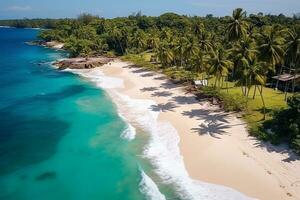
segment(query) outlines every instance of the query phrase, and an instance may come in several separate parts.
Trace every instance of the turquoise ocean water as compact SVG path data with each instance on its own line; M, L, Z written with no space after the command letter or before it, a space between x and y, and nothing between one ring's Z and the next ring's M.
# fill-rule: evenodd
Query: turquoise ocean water
M149 111L150 106L155 106L155 102L131 99L127 97L122 97L138 123L144 128L133 127L125 122L117 111L117 107L107 93L90 80L68 72L59 71L53 68L52 62L67 56L66 52L35 46L31 46L24 43L37 39L38 30L28 29L0 28L0 200L147 200L175 200L179 199L232 200L249 199L244 195L229 188L196 181L190 178L186 170L178 148L179 138L175 129L168 123L162 123L157 121L158 112ZM138 132L133 140L129 140L121 136L129 132Z
M83 80L79 77L70 73L57 71L51 65L52 61L65 57L67 53L35 46L30 46L24 43L35 39L39 30L25 29L0 28L0 124L0 199L11 200L50 200L87 199L91 200L112 199L146 199L146 195L141 191L141 183L142 179L140 166L141 164L136 156L141 150L142 139L132 142L123 139L119 136L126 128L126 124L119 116L114 105L104 91Z

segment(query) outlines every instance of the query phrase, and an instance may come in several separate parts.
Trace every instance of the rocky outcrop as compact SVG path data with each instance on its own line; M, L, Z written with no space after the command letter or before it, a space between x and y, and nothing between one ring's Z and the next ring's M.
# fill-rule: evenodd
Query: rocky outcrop
M59 70L63 70L68 68L71 69L88 69L92 68L99 67L113 61L113 57L107 57L95 55L94 57L82 57L70 58L55 62L54 65L57 66ZM60 42L54 41L47 42L42 40L39 40L35 41L29 42L26 44L31 45L36 45L43 46L56 49L63 49L64 45L64 44Z
M28 45L35 45L47 47L57 49L63 49L64 45L63 43L55 41L45 42L47 41L38 40L36 41L27 42Z
M56 49L63 49L64 45L65 44L60 42L54 41L50 41L52 42L47 42L46 41L45 46Z
M88 69L92 68L99 67L113 61L113 59L112 58L102 57L89 57L85 58L83 57L79 57L77 58L73 58L65 59L61 61L58 61L54 64L61 70L63 70L68 68L71 69Z

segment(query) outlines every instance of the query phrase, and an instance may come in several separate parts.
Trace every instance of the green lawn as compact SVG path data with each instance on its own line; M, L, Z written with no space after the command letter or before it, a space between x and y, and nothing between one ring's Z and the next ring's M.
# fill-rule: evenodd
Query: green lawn
M254 87L251 88L248 100L248 106L247 110L243 116L249 123L255 123L260 122L263 118L263 114L262 110L263 106L262 102L261 97L258 91L257 90L256 95L254 99L253 98L254 91ZM264 87L263 90L263 96L265 101L266 109L267 114L270 114L271 111L277 109L283 108L287 106L286 102L284 100L284 93L280 91L277 91L271 88L268 88ZM228 92L232 94L238 94L242 95L242 92L240 87L233 87L229 88ZM267 115L267 119L268 118L272 117L269 115ZM222 89L225 90L227 89Z
M244 115L248 122L257 122L262 120L263 116L262 110L263 106L261 97L259 92L256 89L256 94L254 99L253 100L254 90L254 85L249 92L248 103L248 108L247 113L246 111ZM287 105L286 101L284 100L285 96L283 91L278 90L272 89L274 88L263 87L263 95L266 107L267 114L268 113L269 113L273 110L283 108L285 108ZM242 95L242 92L241 87L237 87L234 82L228 82L224 81L223 87L222 87L221 91L223 92L227 92L226 84L227 82L228 87L228 93L231 94L237 94ZM214 82L214 78L209 79L209 85L213 86ZM289 96L293 95L290 93L288 93L288 97ZM271 117L268 114L267 117Z
M262 100L260 94L258 90L256 90L256 95L254 99L253 98L254 91L254 87L252 87L249 94L247 105L247 110L243 112L242 116L245 121L249 123L248 124L250 128L254 128L254 131L263 121L263 107ZM273 88L263 87L263 95L266 107L266 119L271 119L272 117L272 111L287 107L287 104L285 100L285 93L279 90L274 90ZM220 90L225 93L242 95L242 92L241 87L237 87L234 82L228 82L224 81L223 86ZM215 78L211 78L210 80L209 78L209 85L212 86L214 85ZM288 96L292 96L292 94L288 92Z

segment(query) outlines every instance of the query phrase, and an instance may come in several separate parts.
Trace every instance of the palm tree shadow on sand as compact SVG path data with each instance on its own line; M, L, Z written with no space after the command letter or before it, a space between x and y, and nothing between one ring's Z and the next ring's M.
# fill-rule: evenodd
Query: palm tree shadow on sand
M140 90L140 91L145 92L152 92L158 90L158 87L145 87L141 89Z
M172 89L180 87L180 85L175 84L170 81L167 81L163 83L160 85L161 88L166 89Z
M157 76L159 77L155 77L152 79L157 80L166 80L168 79L164 76Z
M151 73L151 71L147 69L142 68L138 68L131 71L133 73L139 73L137 74L142 73Z
M139 76L143 77L150 77L156 75L155 73L151 72L146 72L148 73L144 73Z
M165 104L162 103L162 104L153 105L149 108L153 111L159 112L174 111L174 109L178 107L175 103L171 102L169 102Z
M152 96L155 97L167 97L172 95L172 93L167 91L157 91L153 93Z
M191 104L195 104L200 102L193 96L174 96L176 97L172 97L172 101L173 101L181 105Z
M199 120L203 120L208 123L210 124L212 123L216 123L220 122L225 123L229 123L228 119L227 121L228 114L226 113L213 113L212 111L201 109L193 109L190 111L185 111L182 113L184 116L188 116L190 118L195 118Z
M207 125L203 123L199 125L200 126L196 128L192 128L193 131L196 132L200 135L208 134L209 135L215 138L219 139L221 138L217 135L221 135L226 134L225 128L226 129L230 128L230 126L229 125L225 125L221 123L217 124L218 123L208 123Z

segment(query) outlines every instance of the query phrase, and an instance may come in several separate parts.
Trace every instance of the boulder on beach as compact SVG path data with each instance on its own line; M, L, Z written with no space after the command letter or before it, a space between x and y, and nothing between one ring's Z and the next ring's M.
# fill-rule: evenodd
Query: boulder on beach
M63 49L64 45L65 44L60 42L54 41L50 41L52 42L47 42L46 41L45 46L56 49Z
M112 58L102 57L86 57L88 58L83 57L79 57L77 58L73 58L65 59L61 61L56 62L55 65L61 70L68 69L66 68L75 69L89 69L102 66L112 61L113 60Z

